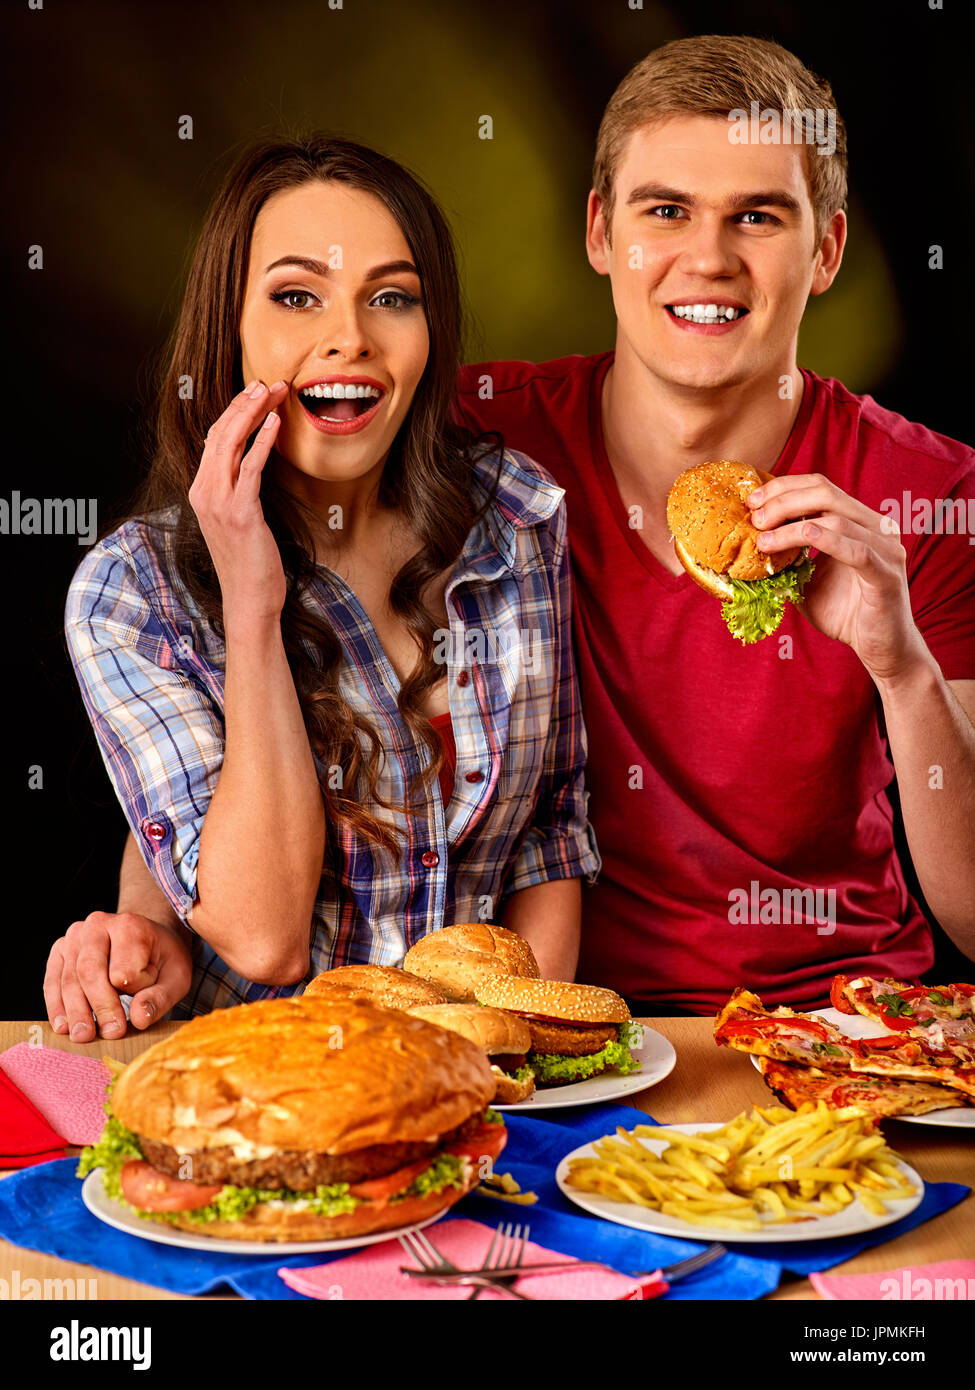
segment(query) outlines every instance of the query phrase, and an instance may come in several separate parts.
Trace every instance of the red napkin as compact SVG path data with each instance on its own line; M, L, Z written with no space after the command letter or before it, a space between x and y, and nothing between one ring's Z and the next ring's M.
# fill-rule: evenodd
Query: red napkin
M105 1124L104 1099L110 1072L100 1058L83 1056L60 1049L23 1042L0 1053L0 1067L34 1106L43 1118L65 1136L64 1142L78 1146L97 1143Z
M65 1156L65 1140L53 1130L44 1118L8 1077L0 1070L0 1168L22 1168Z
M399 1268L419 1265L394 1237L323 1265L300 1268L281 1268L277 1272L287 1285L305 1296L325 1300L361 1301L392 1300L464 1300L470 1296L470 1286L440 1286L403 1275ZM639 1281L628 1275L597 1269L587 1268L554 1274L520 1277L517 1289L539 1300L641 1300L658 1296L669 1288L660 1280ZM470 1269L483 1264L495 1231L478 1222L457 1218L439 1222L430 1227L430 1238L444 1257L459 1268ZM528 1241L524 1251L524 1264L570 1258ZM514 1301L502 1291L484 1289L479 1298Z
M897 1300L914 1301L939 1300L975 1300L975 1260L957 1259L864 1274L840 1275L814 1272L809 1275L811 1284L823 1298L833 1300Z

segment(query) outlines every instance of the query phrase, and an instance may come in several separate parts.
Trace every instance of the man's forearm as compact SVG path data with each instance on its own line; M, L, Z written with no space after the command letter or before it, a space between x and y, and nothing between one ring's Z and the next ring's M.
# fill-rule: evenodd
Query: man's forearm
M532 948L538 962L542 979L574 980L578 960L581 922L581 878L551 880L516 892L508 900L504 908L502 925L522 936Z
M171 930L184 941L189 942L190 931L178 916L146 865L134 836L130 833L124 849L119 878L118 914L128 913L143 916Z
M894 764L906 835L918 878L932 913L965 955L975 956L975 729L932 657L892 686L880 686L892 760Z

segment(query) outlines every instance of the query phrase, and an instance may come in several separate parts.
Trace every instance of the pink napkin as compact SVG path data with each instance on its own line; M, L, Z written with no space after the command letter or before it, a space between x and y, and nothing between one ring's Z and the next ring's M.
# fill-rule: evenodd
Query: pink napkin
M814 1272L809 1275L811 1284L823 1298L834 1300L900 1300L904 1301L951 1300L975 1300L975 1260L959 1259L905 1267L887 1271L852 1275L834 1275Z
M44 1118L70 1145L82 1146L97 1143L105 1124L104 1099L110 1072L99 1058L85 1057L59 1049L23 1042L0 1053L0 1067L31 1102Z
M459 1301L470 1297L470 1286L439 1286L399 1274L400 1266L415 1266L418 1262L394 1238L365 1248L349 1256L318 1266L278 1269L279 1276L298 1293L321 1300L365 1301L434 1299ZM667 1285L649 1280L642 1283L629 1276L597 1269L584 1269L574 1272L522 1277L516 1286L531 1297L546 1300L641 1300L655 1297L666 1291ZM475 1268L483 1262L493 1237L493 1229L481 1223L455 1217L430 1226L430 1238L444 1257L461 1269ZM525 1245L524 1263L567 1259L565 1255L530 1242ZM479 1298L513 1301L506 1293L485 1288Z

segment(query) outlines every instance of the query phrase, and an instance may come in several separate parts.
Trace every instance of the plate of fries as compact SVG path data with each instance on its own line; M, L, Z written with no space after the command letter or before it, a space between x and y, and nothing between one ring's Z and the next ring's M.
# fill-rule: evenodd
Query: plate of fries
M924 1184L919 1174L891 1150L873 1118L857 1107L831 1109L822 1102L793 1111L784 1107L756 1107L724 1124L637 1125L576 1149L561 1160L554 1176L565 1197L590 1213L616 1223L687 1239L741 1242L790 1242L850 1235L899 1221L921 1202Z

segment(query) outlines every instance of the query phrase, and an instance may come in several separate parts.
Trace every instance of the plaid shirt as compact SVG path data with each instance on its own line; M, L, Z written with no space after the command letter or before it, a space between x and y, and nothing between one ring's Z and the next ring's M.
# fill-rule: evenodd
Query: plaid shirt
M279 988L253 984L235 972L198 936L193 937L193 988L172 1015L183 1018L240 1002L296 993L320 971L345 963L399 964L414 941L454 921L498 920L509 894L546 881L581 876L594 883L602 865L588 817L584 776L587 748L572 647L570 571L563 492L545 471L524 455L507 450L494 505L472 529L446 589L451 639L442 638L457 759L455 789L445 810L436 778L427 796L427 816L395 816L406 837L397 863L374 856L370 844L343 827L338 861L325 863L311 927L310 971L303 982ZM133 518L88 551L76 572L68 594L65 623L69 651L108 774L150 870L181 919L194 905L201 828L220 773L224 749L225 648L175 574L170 533L151 518ZM345 651L339 686L344 699L378 730L384 749L378 789L388 800L401 805L409 779L431 759L398 713L399 681L358 598L338 574L321 564L303 600L328 620ZM496 453L473 466L474 497L480 503L497 467Z

